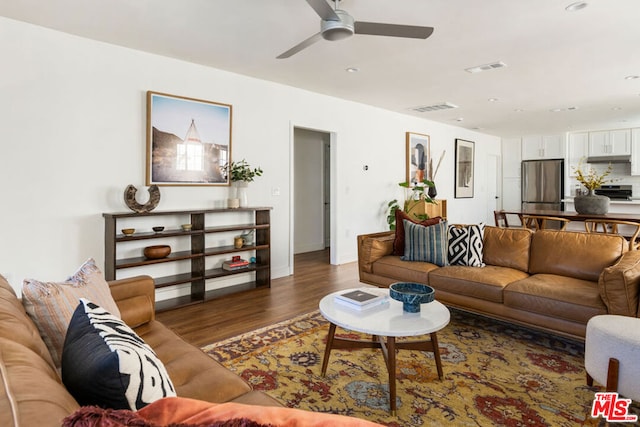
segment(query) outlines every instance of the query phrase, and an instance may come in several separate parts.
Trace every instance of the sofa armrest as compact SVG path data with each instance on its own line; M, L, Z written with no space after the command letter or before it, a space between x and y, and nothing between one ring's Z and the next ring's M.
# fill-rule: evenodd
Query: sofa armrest
M640 281L640 251L635 250L626 252L621 256L615 264L604 269L600 275L598 285L600 295L607 308L609 314L638 317L639 311Z
M395 231L387 231L389 232L384 232L362 235L357 236L358 248L358 255L359 271L370 273L372 272L372 264L377 260L384 256L389 255L393 252L393 244L395 237Z
M121 317L124 322L132 328L138 327L155 319L155 284L152 277L144 275L111 281L108 282L110 287L111 293L121 313Z

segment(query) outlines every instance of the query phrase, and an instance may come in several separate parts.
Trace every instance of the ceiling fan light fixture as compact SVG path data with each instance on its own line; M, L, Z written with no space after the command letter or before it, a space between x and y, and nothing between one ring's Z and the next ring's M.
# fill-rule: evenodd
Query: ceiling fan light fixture
M335 10L336 15L341 19L339 21L325 20L321 20L321 34L324 39L330 41L335 41L347 38L353 35L355 31L354 19L347 13L341 10Z

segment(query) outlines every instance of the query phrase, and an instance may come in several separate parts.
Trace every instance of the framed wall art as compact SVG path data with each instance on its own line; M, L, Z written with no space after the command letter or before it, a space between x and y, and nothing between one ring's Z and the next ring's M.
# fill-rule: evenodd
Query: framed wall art
M455 139L455 198L474 198L474 142L459 139Z
M430 136L428 135L409 132L406 132L406 182L413 184L420 182L428 178L428 166L430 163Z
M200 186L229 185L229 178L225 168L230 161L232 128L232 105L148 91L147 96L147 138L146 161L146 185L179 185Z

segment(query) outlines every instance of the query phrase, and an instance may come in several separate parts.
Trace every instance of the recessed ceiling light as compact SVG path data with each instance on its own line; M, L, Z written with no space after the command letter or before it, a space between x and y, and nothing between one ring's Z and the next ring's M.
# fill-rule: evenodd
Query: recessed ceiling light
M494 97L490 98L487 100L490 102L497 102L498 100L498 98L492 98Z
M350 68L346 68L345 72L346 71L350 73L356 73L360 71L359 68L355 67L348 67Z
M625 77L625 80L632 80L640 78L640 76L636 75L630 75Z
M515 112L524 112L524 110L519 108L517 109L512 110Z
M622 110L622 107L616 106L618 107L612 107L612 110L617 111Z
M561 108L556 108L549 110L552 112L557 112L570 111L574 111L578 109L578 107L572 106L571 107Z
M454 119L459 122L465 121L464 120L464 118L461 117Z
M571 11L571 12L580 10L585 8L589 5L588 4L587 2L576 2L566 6L565 10L567 11Z

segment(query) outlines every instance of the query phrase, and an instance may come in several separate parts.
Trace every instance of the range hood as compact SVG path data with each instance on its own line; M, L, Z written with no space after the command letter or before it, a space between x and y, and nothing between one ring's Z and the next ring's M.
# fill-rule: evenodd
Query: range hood
M619 155L617 156L593 156L587 157L586 163L631 163L631 155Z

